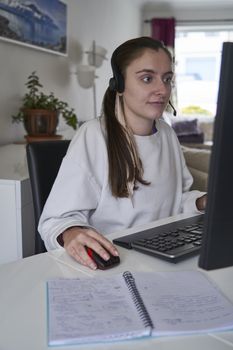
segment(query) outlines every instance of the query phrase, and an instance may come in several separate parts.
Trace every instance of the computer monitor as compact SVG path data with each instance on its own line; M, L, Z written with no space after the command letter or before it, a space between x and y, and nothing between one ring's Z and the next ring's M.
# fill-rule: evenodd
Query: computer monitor
M204 235L199 260L199 267L208 270L226 267L233 265L233 42L223 42L219 87L216 116L214 126L213 144L210 161L208 188L208 198L204 221Z

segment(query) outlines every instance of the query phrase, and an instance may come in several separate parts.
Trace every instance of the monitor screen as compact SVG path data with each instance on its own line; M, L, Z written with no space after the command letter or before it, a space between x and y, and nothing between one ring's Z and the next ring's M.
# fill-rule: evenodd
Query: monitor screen
M199 267L208 270L226 267L233 265L233 154L233 61L233 42L223 42L220 76L216 116L214 126L213 144L210 161L208 188L208 197L206 210L204 220L204 233L202 246L199 261Z

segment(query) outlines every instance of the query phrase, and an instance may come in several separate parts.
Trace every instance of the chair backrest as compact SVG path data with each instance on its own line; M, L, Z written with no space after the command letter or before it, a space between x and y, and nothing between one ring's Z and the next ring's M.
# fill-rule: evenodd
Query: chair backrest
M34 142L27 144L26 149L28 168L31 185L32 195L34 208L35 222L35 226L36 230L35 235L35 254L41 253L46 251L43 241L40 236L37 230L38 223L45 203L49 194L60 167L61 162L67 151L70 141L68 140L60 140L56 141L48 141Z

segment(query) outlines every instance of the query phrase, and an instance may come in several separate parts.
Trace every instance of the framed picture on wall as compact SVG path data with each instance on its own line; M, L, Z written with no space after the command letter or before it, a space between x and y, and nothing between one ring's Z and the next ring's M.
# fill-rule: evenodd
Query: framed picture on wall
M66 1L58 0L0 0L0 39L10 42L23 45L61 55L67 55L67 6Z

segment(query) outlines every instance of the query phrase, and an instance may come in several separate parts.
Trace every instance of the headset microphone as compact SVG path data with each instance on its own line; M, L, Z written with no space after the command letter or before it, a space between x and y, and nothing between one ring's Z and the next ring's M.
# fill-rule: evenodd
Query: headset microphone
M173 115L176 116L177 115L177 111L176 110L170 100L169 103L169 104L173 110Z

